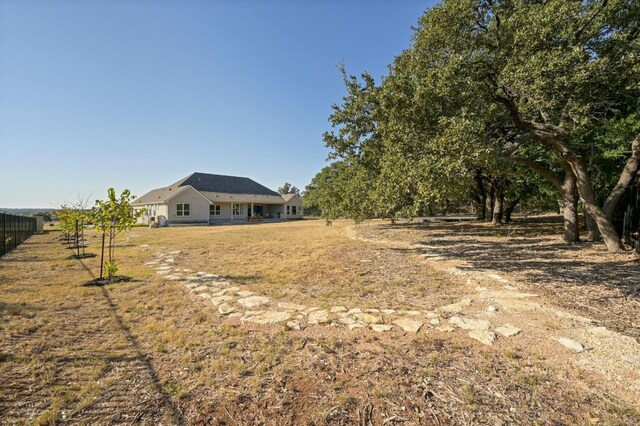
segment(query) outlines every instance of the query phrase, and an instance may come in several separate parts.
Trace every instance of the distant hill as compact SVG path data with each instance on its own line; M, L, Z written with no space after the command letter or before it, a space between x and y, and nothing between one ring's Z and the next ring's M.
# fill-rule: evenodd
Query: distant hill
M53 213L56 209L36 208L0 208L0 213L4 213L18 215L28 216L32 216L36 214Z

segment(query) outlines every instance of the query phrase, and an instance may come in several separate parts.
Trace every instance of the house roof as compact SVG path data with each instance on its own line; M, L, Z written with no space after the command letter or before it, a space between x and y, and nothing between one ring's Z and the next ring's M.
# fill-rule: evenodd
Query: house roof
M283 199L287 202L291 200L292 198L296 197L300 198L299 197L297 194L293 193L289 193L287 194L283 194L281 195Z
M212 192L232 194L241 194L264 195L279 196L280 194L246 177L241 177L201 173L197 172L177 182L173 185L182 186L189 185L198 191L203 192Z
M254 202L271 202L273 203L282 202L282 196L278 193L246 177L241 177L211 174L202 173L196 172L182 179L167 187L155 189L135 200L132 204L143 204L164 203L187 188L191 187L213 202L225 200L239 202L245 202L250 200ZM236 197L221 197L230 194L236 195ZM243 195L243 197L237 197L237 195Z

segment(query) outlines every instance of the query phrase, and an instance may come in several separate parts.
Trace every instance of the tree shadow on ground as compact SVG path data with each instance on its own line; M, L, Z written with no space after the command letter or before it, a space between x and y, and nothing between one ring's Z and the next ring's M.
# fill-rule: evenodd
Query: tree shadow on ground
M562 304L605 318L631 334L640 336L640 326L637 321L640 316L640 259L634 252L608 253L604 245L587 241L575 244L565 244L562 240L562 222L560 217L531 218L530 220L499 227L480 222L453 223L449 222L400 224L386 224L379 227L379 231L386 240L402 239L415 245L414 251L427 257L433 256L458 262L461 270L477 271L490 270L517 278L559 298Z

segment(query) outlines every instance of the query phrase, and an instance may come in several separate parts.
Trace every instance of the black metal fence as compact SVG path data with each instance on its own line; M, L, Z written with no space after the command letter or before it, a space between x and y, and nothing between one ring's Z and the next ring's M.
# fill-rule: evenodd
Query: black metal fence
M640 183L627 189L623 197L620 201L618 211L614 219L614 223L619 233L624 241L633 245L636 250L640 251Z
M36 219L31 217L13 215L0 213L0 257L11 251L36 232Z

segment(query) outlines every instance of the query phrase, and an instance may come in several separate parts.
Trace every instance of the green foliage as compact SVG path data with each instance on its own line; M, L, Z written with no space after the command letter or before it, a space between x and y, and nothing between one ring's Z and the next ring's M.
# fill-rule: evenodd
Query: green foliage
M561 181L564 173L559 153L543 141L549 135L562 139L565 146L586 158L596 186L603 195L611 188L629 153L630 140L639 133L638 102L640 95L640 4L630 0L593 1L447 0L428 10L420 19L413 37L413 45L394 60L388 75L378 85L367 72L359 79L341 70L347 94L340 105L335 105L329 118L334 130L324 134L325 145L331 149L330 159L339 160L319 172L307 189L305 205L319 207L327 219L345 216L360 220L372 217L413 216L428 205L468 199L477 169L486 177L499 178L507 200L521 200L529 208L553 206L559 196L548 177L536 169L519 166L518 157L540 164Z
M110 279L115 276L118 270L119 270L119 266L115 260L112 260L105 262L104 267L107 278Z
M296 187L287 182L285 182L283 186L278 188L278 193L283 194L295 194L299 196L300 196L300 190Z
M118 268L114 258L115 239L117 235L128 231L135 225L137 221L144 213L144 208L134 212L131 202L136 198L126 189L117 197L114 188L108 188L108 200L97 200L96 204L91 213L91 219L95 226L95 229L106 236L108 241L108 260L104 265L107 271L108 278L112 278L113 274L109 272L110 267L112 271L117 271ZM104 262L103 258L100 262Z

